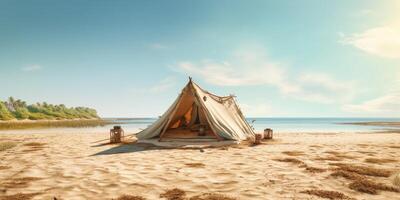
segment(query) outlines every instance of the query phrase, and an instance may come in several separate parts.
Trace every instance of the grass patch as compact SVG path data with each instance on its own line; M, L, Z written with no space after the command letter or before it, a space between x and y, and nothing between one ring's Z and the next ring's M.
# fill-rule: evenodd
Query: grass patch
M305 171L308 171L312 173L319 173L327 171L328 170L320 168L312 167L307 166L305 169L307 170Z
M204 194L196 196L190 198L189 200L236 200L236 198L233 198L225 195L214 193L208 193Z
M193 168L202 168L206 166L202 163L185 163L186 166Z
M186 192L180 189L176 188L168 190L165 193L161 194L160 193L160 198L164 198L168 200L184 200L186 195Z
M397 160L393 159L384 159L372 158L368 158L364 160L366 161L365 162L369 163L380 164L390 163L397 162Z
M10 149L16 146L17 144L14 142L1 142L0 145L0 151L4 151L8 149Z
M364 175L380 177L390 177L393 172L389 170L384 169L380 169L371 167L361 166L346 164L340 163L336 163L331 165L335 165L339 167L339 170L357 173L357 174Z
M144 197L138 196L127 195L123 195L119 197L115 200L146 200Z
M281 153L291 156L300 156L305 155L304 152L300 151L285 151Z
M317 196L323 198L325 198L333 200L340 199L352 199L344 194L336 191L321 190L315 189L311 189L313 190L307 190L300 192L305 194Z
M32 193L26 194L18 193L18 194L3 196L4 197L0 199L3 200L29 200L33 198L33 197L40 194L41 193Z

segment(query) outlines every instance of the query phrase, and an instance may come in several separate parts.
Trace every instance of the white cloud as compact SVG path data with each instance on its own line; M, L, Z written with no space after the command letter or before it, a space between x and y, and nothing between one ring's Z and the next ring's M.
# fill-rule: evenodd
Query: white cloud
M270 116L275 113L270 105L266 104L248 104L240 103L239 106L242 111L246 116L251 117L261 117Z
M325 103L346 102L350 101L354 98L355 92L355 87L356 87L354 82L350 81L337 80L326 74L320 73L306 73L299 76L297 82L301 86L301 90L291 95L297 95L297 97L301 99L306 100Z
M41 65L33 64L35 65L31 65L21 68L22 71L28 72L33 71L37 71L42 69L42 66Z
M358 104L348 104L343 106L342 109L343 110L350 113L365 115L372 116L370 115L389 116L393 116L399 117L400 115L400 82L398 82L398 84L393 87L396 87L389 91L385 94L379 97L374 98L360 103Z
M178 66L180 70L190 75L201 77L207 82L215 85L226 86L240 86L263 85L271 86L276 88L285 96L292 98L313 102L326 103L343 102L351 99L354 87L354 83L344 81L336 80L328 75L320 73L304 73L296 76L289 73L282 64L270 61L264 54L259 51L255 52L247 51L247 52L236 54L228 61L217 62L208 60L200 62L179 62Z
M384 26L376 27L368 29L361 33L356 33L349 36L342 35L341 43L352 45L357 48L367 53L378 56L388 58L400 58L400 24L396 23L392 23Z
M400 92L397 93L389 94L369 100L359 104L352 104L343 106L343 110L352 113L363 113L367 114L388 115L394 115L400 116Z
M166 91L176 85L176 79L173 77L168 77L164 79L163 79L151 87L149 91L153 92L154 93L162 92Z

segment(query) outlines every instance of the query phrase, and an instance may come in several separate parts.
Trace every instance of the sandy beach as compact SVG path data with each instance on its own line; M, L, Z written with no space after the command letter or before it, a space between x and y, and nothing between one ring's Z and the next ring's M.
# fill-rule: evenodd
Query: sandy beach
M340 176L330 175L345 165L353 165L376 169L384 174L364 175L368 180L394 187L392 180L393 175L400 170L400 134L396 133L334 133L324 134L302 133L277 133L274 140L255 146L242 145L229 147L195 149L166 149L144 144L131 143L120 145L106 145L92 142L109 137L104 133L63 133L32 131L17 134L9 133L0 134L0 142L16 142L16 147L0 152L0 198L9 199L18 193L31 194L32 199L101 199L115 199L124 194L141 196L147 199L163 199L159 196L172 188L178 188L186 192L186 198L206 193L216 193L239 199L317 199L321 198L304 191L314 189L340 192L349 197L357 199L400 199L400 192L377 190L375 195L361 192L348 188L352 181Z

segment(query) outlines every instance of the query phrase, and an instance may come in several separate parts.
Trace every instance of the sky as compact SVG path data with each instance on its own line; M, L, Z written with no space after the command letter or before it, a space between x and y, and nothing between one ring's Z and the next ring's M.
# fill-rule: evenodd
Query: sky
M155 117L161 115L173 102L187 82L190 75L203 88L219 95L235 94L243 113L249 117L400 117L400 11L400 1L392 0L343 0L331 1L309 0L282 0L278 1L260 0L246 1L232 0L176 1L148 0L138 1L118 0L114 1L98 0L63 0L59 1L29 0L24 1L0 0L0 99L4 100L10 96L22 99L29 103L42 102L72 106L86 106L95 108L102 117Z

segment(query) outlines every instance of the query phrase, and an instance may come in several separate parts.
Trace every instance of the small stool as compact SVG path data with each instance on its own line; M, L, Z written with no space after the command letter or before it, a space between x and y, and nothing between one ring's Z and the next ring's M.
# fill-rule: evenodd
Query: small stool
M264 130L264 139L272 139L273 137L273 130L269 128L265 129Z
M121 142L123 137L124 137L124 130L120 127L122 126L114 126L114 128L112 129L110 129L110 143L119 143Z

